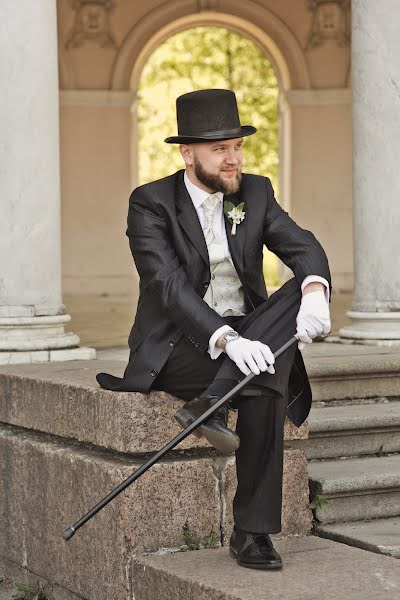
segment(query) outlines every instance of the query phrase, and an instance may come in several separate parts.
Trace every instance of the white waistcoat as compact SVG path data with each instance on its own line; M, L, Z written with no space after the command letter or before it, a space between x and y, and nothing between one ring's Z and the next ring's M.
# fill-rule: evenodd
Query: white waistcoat
M208 248L209 253L211 277L210 284L204 297L203 298L207 303L211 307L222 316L238 316L245 315L246 311L243 287L233 264L232 259L227 257L221 261L219 256L213 256L213 249L217 247L212 243Z

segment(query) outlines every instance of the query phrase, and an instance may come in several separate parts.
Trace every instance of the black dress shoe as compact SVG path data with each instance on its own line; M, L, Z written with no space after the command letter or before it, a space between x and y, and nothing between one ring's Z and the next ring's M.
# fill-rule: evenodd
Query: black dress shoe
M238 564L244 567L256 569L277 569L282 568L282 560L280 556L274 548L271 540L269 534L262 534L247 532L234 528L230 541L230 555L237 560Z
M231 430L227 427L228 415L228 407L224 404L200 426L192 433L198 437L204 436L213 447L223 452L234 452L239 446L239 438L236 433ZM192 423L221 398L214 396L207 396L193 399L175 413L174 418L179 423L182 428L186 428Z

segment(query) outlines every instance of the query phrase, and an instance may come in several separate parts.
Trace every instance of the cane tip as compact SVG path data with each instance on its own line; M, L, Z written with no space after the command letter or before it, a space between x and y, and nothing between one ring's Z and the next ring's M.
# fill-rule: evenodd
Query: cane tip
M63 538L65 541L69 541L73 536L75 534L75 530L73 527L69 527L63 534Z

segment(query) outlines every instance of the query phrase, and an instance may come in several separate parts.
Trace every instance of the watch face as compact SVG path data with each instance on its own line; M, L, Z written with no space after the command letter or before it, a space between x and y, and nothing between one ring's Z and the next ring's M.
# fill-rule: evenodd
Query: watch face
M240 335L236 332L227 332L225 336L226 343L230 341L232 341L238 338L239 336Z

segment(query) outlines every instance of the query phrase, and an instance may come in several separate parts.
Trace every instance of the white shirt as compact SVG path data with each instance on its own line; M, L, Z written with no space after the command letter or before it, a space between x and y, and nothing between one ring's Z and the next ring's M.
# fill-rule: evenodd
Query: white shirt
M206 227L206 219L202 205L203 201L211 194L200 188L191 182L185 170L184 175L184 182L197 213L203 232ZM233 264L229 248L226 232L223 211L223 192L215 192L220 200L215 209L214 214L213 226L215 231L219 236L222 241L224 247L225 257L229 259ZM228 325L224 325L216 330L211 337L209 341L209 347L208 351L212 359L216 359L224 349L215 347L216 342L223 333L233 329ZM329 284L326 279L316 275L306 276L301 285L301 291L309 282L319 282L325 284L325 298L329 304Z

